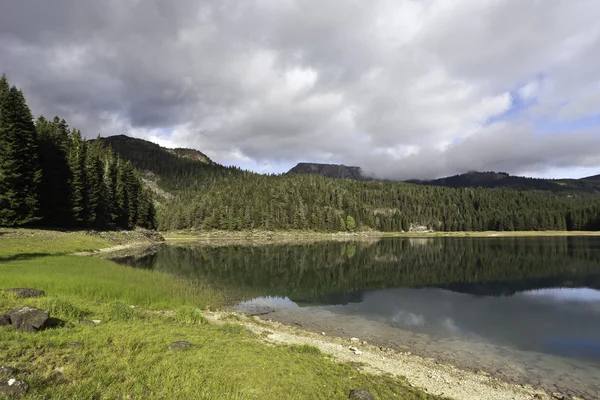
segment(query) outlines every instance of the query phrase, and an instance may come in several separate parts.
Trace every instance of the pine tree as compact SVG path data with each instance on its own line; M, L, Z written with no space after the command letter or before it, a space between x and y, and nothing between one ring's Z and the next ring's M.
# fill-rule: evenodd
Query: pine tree
M86 201L85 197L86 193L85 172L84 173L85 163L85 158L86 146L81 136L80 131L73 129L69 136L69 141L68 162L71 173L69 182L71 189L71 196L70 200L71 210L73 220L77 225L81 226L86 223Z
M0 79L0 225L6 225L10 226L27 224L39 220L38 212L39 202L39 185L41 177L37 153L37 137L31 113L22 92L15 87L9 88L7 77L3 75Z
M96 140L87 146L87 150L85 153L84 170L85 180L85 223L89 226L101 226L107 223L106 219L105 200L106 192L104 182L104 175L102 159L102 145L100 141Z
M73 224L70 204L71 190L69 183L71 179L71 173L67 159L68 139L68 128L64 122L55 117L53 121L48 121L42 115L36 122L36 130L38 134L38 140L42 178L40 186L40 213L43 225L54 226L69 226Z

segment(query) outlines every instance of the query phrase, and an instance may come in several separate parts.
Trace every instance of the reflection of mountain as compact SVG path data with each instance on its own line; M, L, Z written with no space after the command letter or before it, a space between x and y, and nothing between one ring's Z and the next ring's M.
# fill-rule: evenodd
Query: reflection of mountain
M274 296L288 297L302 303L325 303L352 302L352 294L368 290L403 287L443 287L451 290L488 295L509 294L519 291L555 286L590 287L600 288L600 239L592 237L548 237L544 238L433 238L424 243L413 244L408 238L384 239L368 246L351 243L326 242L317 244L213 247L205 246L168 246L136 262L141 266L208 282L234 291L242 297ZM335 298L327 297L333 293L337 294Z

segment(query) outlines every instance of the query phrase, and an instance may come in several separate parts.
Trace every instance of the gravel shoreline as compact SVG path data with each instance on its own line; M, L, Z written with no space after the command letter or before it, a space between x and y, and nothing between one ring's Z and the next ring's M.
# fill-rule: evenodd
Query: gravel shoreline
M505 382L485 374L479 374L464 370L407 352L400 352L370 344L358 338L348 339L306 331L277 322L261 319L257 316L249 317L242 314L230 312L210 312L205 315L213 323L229 322L233 319L261 337L264 341L274 344L309 344L315 346L338 362L348 363L365 372L375 374L387 373L399 377L405 377L411 385L423 388L426 392L449 397L458 400L510 400L553 399L542 390L524 385L517 385Z

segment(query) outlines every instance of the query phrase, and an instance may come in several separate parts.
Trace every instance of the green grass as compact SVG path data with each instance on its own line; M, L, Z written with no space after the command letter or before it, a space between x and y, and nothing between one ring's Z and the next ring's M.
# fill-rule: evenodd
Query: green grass
M311 345L273 346L260 342L256 336L238 324L211 325L205 322L192 324L186 319L168 317L152 312L133 309L120 302L98 304L94 301L72 300L47 298L20 300L0 294L0 310L25 304L42 307L54 304L55 316L68 322L64 327L45 330L34 334L20 332L4 327L0 328L0 365L8 365L19 369L16 378L25 380L31 386L27 398L78 399L113 399L118 398L153 399L346 399L353 388L366 388L379 399L437 399L411 387L404 380L383 375L379 376L365 375L348 365L334 363L317 348ZM169 350L170 342L188 340L192 347L182 351ZM81 316L102 321L98 325L90 326L77 322ZM191 310L183 308L182 315L188 315ZM56 371L62 371L62 377L56 378ZM81 347L73 346L73 342L82 343Z
M92 251L113 246L114 244L104 239L77 232L43 231L28 229L16 229L0 228L0 262L43 256L52 255L69 254L77 252Z
M81 250L86 240L65 240L63 248L54 241L47 245L35 243L35 236L14 241L0 235L0 250L6 259L0 259L0 288L29 287L46 290L46 297L34 299L20 299L0 291L0 314L18 306L29 305L49 310L52 317L64 320L63 326L32 333L19 332L8 327L0 327L0 364L17 368L16 378L26 381L30 388L26 398L34 399L346 399L351 389L366 388L379 399L439 399L409 386L403 379L384 375L376 376L361 373L349 365L334 363L316 347L308 345L276 346L267 344L234 320L220 325L209 324L199 309L209 306L214 309L223 304L223 296L211 288L181 280L164 274L121 266L103 259L61 255L41 257L19 257L23 248L34 249L33 253L58 254ZM168 350L171 342L186 340L193 346L183 351ZM81 320L101 320L98 324L87 325Z
M67 256L55 256L6 262L0 262L1 288L18 287L33 287L55 295L75 297L106 302L119 300L129 305L157 308L173 308L185 305L201 308L209 306L215 308L223 304L223 296L218 292L202 285L187 281L168 275L147 270L136 269L119 265L110 261L91 257Z

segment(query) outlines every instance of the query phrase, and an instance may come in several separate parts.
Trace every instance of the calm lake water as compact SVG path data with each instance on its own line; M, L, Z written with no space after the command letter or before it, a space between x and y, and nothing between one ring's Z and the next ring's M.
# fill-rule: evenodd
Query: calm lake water
M600 375L600 237L525 237L520 238L389 238L366 242L323 242L307 244L293 244L216 246L204 245L165 246L141 258L122 260L138 267L153 269L209 283L230 293L240 308L274 313L272 318L304 326L308 329L366 335L369 340L424 352L446 355L444 360L467 366L476 361L482 369L520 369L520 374L505 372L510 379L545 385L555 384L558 389L593 399L600 390L592 377Z

